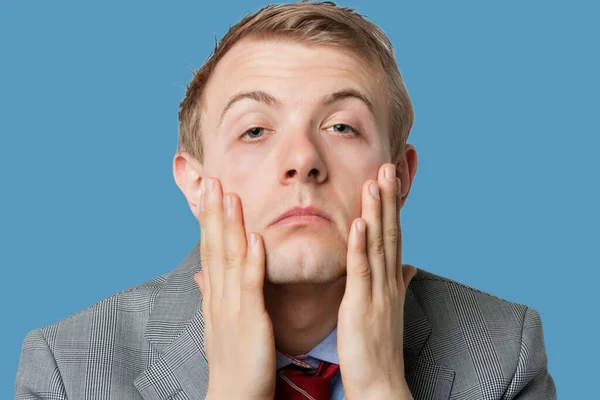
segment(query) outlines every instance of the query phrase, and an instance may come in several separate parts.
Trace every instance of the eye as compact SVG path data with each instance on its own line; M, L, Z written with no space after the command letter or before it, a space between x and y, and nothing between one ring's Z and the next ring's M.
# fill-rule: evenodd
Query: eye
M245 140L243 141L254 141L252 140L261 137L265 130L265 128L258 127L254 127L249 129L241 136L242 138L246 137L250 137L250 140L243 139Z
M336 133L340 133L345 134L352 133L355 135L359 134L358 133L353 127L347 124L337 124L333 125L326 130L331 131L332 131Z

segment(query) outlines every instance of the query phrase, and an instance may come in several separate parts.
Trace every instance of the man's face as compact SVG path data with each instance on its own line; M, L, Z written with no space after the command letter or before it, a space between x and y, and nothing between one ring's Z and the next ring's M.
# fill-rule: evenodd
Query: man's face
M361 215L361 188L366 179L377 179L378 166L390 161L387 103L387 95L376 79L376 71L350 52L327 46L318 46L271 40L244 40L235 45L216 66L204 94L204 107L201 122L205 154L202 176L219 178L224 191L236 193L241 200L246 233L257 232L264 238L266 256L266 278L268 282L280 284L305 282L318 283L331 282L345 275L347 240L351 222ZM331 221L306 225L269 225L281 214L295 206L320 208L331 216Z

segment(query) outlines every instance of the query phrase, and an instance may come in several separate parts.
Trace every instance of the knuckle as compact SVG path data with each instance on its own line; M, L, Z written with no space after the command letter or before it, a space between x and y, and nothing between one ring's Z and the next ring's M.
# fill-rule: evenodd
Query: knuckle
M225 251L224 254L224 266L227 270L227 268L231 268L236 266L239 265L240 261L241 261L241 257L239 253L234 251Z
M398 230L396 227L387 227L385 230L384 234L385 236L395 240L399 237Z
M391 202L394 202L397 198L397 189L394 182L393 181L391 186L388 186L388 190L385 190L386 193L385 194L386 198Z
M373 239L370 246L373 253L377 255L380 255L384 253L384 246L382 238L378 237Z
M208 219L218 217L220 214L220 210L209 201L205 201L205 207L204 211L205 219Z
M207 260L209 260L213 258L215 253L212 247L210 246L204 246L204 248L202 250L202 257L201 255L202 264L205 265Z
M362 278L366 278L370 277L371 273L371 268L369 262L365 259L361 259L363 260L359 261L355 269L355 275Z
M257 282L253 279L248 278L244 278L241 283L240 287L242 291L247 292L253 292L257 290L258 286Z

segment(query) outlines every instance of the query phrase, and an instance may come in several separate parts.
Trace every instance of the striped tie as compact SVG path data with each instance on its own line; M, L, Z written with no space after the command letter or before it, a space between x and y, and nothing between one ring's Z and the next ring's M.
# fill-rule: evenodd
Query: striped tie
M339 370L339 365L321 361L318 368L304 368L291 364L277 371L275 400L330 400L330 382Z

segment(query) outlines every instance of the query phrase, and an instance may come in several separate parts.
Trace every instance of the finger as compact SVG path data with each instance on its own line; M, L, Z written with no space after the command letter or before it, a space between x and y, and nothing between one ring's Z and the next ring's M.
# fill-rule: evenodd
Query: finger
M396 259L395 270L396 282L398 289L405 285L404 279L402 259L402 232L400 220L400 206L401 208L400 194L402 181L398 178L396 178L397 190L397 215L396 220L398 224L397 228Z
M397 202L397 187L395 166L389 163L384 165L379 169L378 182L380 187L381 197L382 216L381 220L384 248L385 269L386 277L389 288L397 288L397 262L398 256L397 247L399 232L398 225Z
M206 236L204 233L205 229L204 214L204 206L203 204L205 195L203 185L201 185L199 192L199 206L197 209L198 215L198 219L200 222L200 269L202 272L202 276L204 287L201 291L202 292L203 304L208 303L210 298L210 278L208 268L203 267L208 264L205 258Z
M366 230L367 240L366 245L367 247L366 252L370 266L371 276L371 287L373 291L373 296L383 293L386 278L384 252L383 242L382 238L380 193L378 181L368 180L363 187L362 217L365 221L367 226Z
M371 299L371 269L366 251L366 223L363 218L358 218L353 221L350 230L347 251L347 266L346 289L344 298L349 297L354 304L361 304L368 303Z
M248 240L248 248L246 260L243 270L243 278L241 288L241 305L242 309L265 310L264 294L265 264L265 253L262 238L258 233L250 233Z
M202 182L205 190L204 199L204 214L203 219L205 223L205 229L203 233L206 236L204 242L204 267L208 272L210 278L211 306L215 307L215 301L219 302L222 298L223 286L223 249L224 245L223 240L223 204L221 186L216 178L208 178Z
M241 202L235 194L229 193L224 196L224 264L223 268L224 280L223 297L231 300L234 304L239 305L240 297L240 288L242 281L242 267L246 258L247 248L246 234L242 216Z

